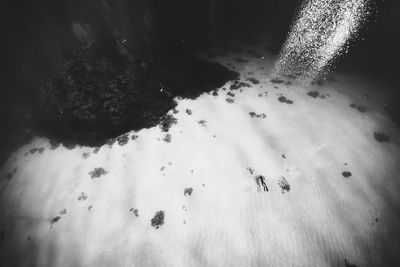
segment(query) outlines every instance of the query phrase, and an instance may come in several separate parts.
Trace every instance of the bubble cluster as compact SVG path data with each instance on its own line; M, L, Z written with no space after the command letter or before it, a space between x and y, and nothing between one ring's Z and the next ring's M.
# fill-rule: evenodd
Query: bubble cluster
M349 41L353 38L357 38L359 29L365 22L371 12L372 8L370 0L306 0L302 5L293 24L288 37L284 44L273 72L274 76L284 76L302 81L311 81L315 79L325 72L329 71L338 57L344 53L348 53Z

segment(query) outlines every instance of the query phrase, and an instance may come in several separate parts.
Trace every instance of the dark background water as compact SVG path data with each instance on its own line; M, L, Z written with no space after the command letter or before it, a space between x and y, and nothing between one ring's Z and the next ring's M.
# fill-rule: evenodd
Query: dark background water
M275 51L279 48L287 35L290 24L301 1L291 0L173 0L166 1L148 0L131 1L127 0L89 0L85 1L75 0L1 0L0 5L1 49L1 81L2 91L9 89L13 92L24 91L32 92L38 87L41 80L52 67L57 62L66 54L78 48L81 44L71 27L73 23L87 24L96 35L108 35L107 31L117 30L122 39L126 39L142 53L146 53L150 48L154 51L193 51L207 47L210 43L223 40L227 42L239 39L250 41L256 37L268 35L272 42ZM400 42L400 1L378 0L374 2L377 7L377 16L364 30L364 40L355 42L351 53L341 61L338 67L353 66L381 74L395 74L400 56L399 46Z

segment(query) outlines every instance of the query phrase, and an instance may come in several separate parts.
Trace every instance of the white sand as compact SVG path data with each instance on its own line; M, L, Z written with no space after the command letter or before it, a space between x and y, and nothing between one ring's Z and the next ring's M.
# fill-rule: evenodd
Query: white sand
M278 84L279 89L275 89L268 74L272 66L272 57L266 54L264 60L236 54L218 60L225 64L238 57L251 60L247 63L233 63L241 73L243 81L246 76L260 79L260 84L234 91L234 104L225 102L227 90L218 90L219 96L205 94L194 100L178 100L178 114L174 114L178 121L169 131L172 137L170 143L163 141L165 134L157 127L129 133L129 137L135 134L139 136L122 147L116 143L111 147L104 145L96 155L92 148L84 147L69 150L62 147L50 151L48 140L38 138L13 154L2 171L4 175L18 167L11 180L1 179L0 184L1 217L0 230L4 230L0 248L0 261L23 266L345 266L345 260L358 266L400 266L400 222L399 131L393 127L379 107L381 103L373 95L368 99L360 96L372 89L359 81L338 75L323 86L302 86ZM165 212L165 222L158 230L151 226L150 220L159 209ZM391 143L380 143L374 139L373 131L383 131L391 137ZM96 179L91 179L88 173L96 167L103 167L108 173ZM269 192L257 187L256 175L264 175ZM348 106L352 103L366 105L371 109L363 114ZM330 94L324 99L307 96L309 90L318 90L322 94ZM294 101L293 105L277 101L280 94ZM280 184L284 176L291 191L282 191ZM44 153L26 154L30 149L45 147ZM266 118L251 118L248 112L264 113ZM193 188L192 196L184 196L184 189ZM350 171L353 176L346 178L342 176L342 171ZM62 218L51 226L50 220L57 216ZM82 191L88 199L78 201ZM138 209L139 217L135 216L130 208ZM87 159L82 158L82 153L91 153ZM193 115L186 114L185 109L193 110ZM198 124L199 120L206 120L205 126ZM66 208L67 214L59 215Z

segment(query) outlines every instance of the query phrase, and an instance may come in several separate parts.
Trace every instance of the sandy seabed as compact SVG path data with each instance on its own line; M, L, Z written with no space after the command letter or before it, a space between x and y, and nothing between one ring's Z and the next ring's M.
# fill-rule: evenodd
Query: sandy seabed
M263 58L237 52L213 59L241 73L241 84L230 82L215 92L202 95L194 100L179 99L177 108L168 112L178 120L167 133L157 127L129 133L97 149L86 147L66 148L62 146L51 148L48 140L40 138L14 152L3 169L0 184L1 217L0 222L0 261L7 266L377 266L400 266L400 165L399 132L385 115L373 84L341 74L335 74L322 85L299 85L271 80L270 73L274 59L266 53ZM377 140L377 133L391 138ZM261 186L261 175L266 187Z

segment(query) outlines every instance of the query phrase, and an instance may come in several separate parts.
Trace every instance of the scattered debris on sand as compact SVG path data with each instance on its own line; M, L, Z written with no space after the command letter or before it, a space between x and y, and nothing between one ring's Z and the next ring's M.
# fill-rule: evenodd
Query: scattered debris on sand
M281 179L278 183L282 191L282 193L289 192L290 190L290 186L288 182L285 177L281 177Z
M88 195L86 193L82 192L81 193L78 197L78 201L85 201L87 199Z
M226 102L231 104L234 103L234 99L230 98L226 98L226 100L225 98Z
M264 113L258 114L254 112L249 112L249 114L251 117L252 118L259 118L263 119L267 117L266 116Z
M96 178L100 178L99 177L108 173L104 168L100 167L98 168L94 168L94 170L89 172L88 174L89 174L92 179Z
M164 211L160 210L161 211L157 211L154 216L151 220L151 226L152 226L157 229L164 224L164 221L165 215Z
M342 172L343 177L347 178L353 175L352 174L352 173L348 171L343 171L345 172Z
M278 99L280 102L288 104L293 104L293 101L289 99L288 99L284 96L280 96Z
M310 91L306 94L309 96L315 98L325 99L326 95L323 95L321 94L317 91Z
M278 78L274 78L269 81L274 84L279 84L284 83L284 80Z
M232 90L237 90L243 87L251 87L251 85L245 82L239 82L238 80L234 80L236 81L231 85L229 89Z
M64 209L59 212L61 216L62 215L66 215L67 213L67 209Z
M139 210L137 209L131 208L130 211L133 212L136 217L139 217Z
M252 83L254 85L256 85L260 83L258 79L251 77L247 78L246 81L248 81Z
M206 127L206 121L205 120L201 120L197 122L203 127Z
M160 127L162 131L167 132L168 132L172 125L177 123L177 119L171 115L169 113L161 118Z
M50 228L51 228L53 224L58 222L61 218L60 216L57 216L53 218L50 220Z
M129 142L129 138L128 134L124 134L120 136L119 136L116 138L119 145L121 146L125 145Z
M191 188L185 188L184 192L184 196L188 196L186 195L191 196L192 192L193 192L193 188L189 187Z

